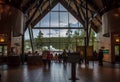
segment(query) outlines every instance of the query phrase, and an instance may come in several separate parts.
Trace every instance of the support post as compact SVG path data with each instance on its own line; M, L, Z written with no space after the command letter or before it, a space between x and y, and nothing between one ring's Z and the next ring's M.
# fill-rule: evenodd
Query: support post
M24 34L23 32L22 39L22 45L21 49L22 47L21 51L22 49L21 58L22 64L24 64L24 56L25 58L24 49Z
M88 38L89 40L88 33L88 0L84 0L86 1L85 8L86 8L85 15L85 20L86 18L85 23L85 36L86 34L85 39L85 64L87 64L87 48L89 44L87 43L89 43L88 40L89 42Z
M30 39L32 49L32 53L34 53L34 49L33 42L33 36L32 38L33 35L31 31L32 31L31 26L28 27Z

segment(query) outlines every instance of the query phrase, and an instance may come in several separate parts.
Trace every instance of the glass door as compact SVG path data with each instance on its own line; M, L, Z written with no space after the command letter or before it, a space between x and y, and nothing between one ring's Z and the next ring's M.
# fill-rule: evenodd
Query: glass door
M5 45L0 45L0 56L7 56L7 46Z
M115 60L116 62L120 62L120 44L116 44L118 45L115 45Z
M120 54L120 45L115 45L115 56L119 56Z
M2 56L2 46L0 46L0 56Z

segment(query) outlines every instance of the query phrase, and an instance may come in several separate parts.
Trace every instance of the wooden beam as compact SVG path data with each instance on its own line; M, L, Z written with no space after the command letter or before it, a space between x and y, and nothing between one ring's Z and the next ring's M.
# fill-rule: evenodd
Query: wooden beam
M92 22L91 21L91 26L94 30L97 34L99 31L97 26Z
M89 21L89 25L91 23L93 27L91 28L94 29L95 32L99 32L97 30L97 26L95 26L93 22L92 23L92 19L90 23ZM80 8L82 13L84 16L84 21L85 19L85 13L82 8Z
M34 48L33 39L33 35L32 28L31 25L28 29L29 33L31 46L32 50L32 53L34 53Z
M68 4L66 4L68 3L62 0L59 2L73 15L84 27L85 23L84 20L76 14L76 13L72 8L71 6L67 7Z
M27 28L29 24L30 24L36 13L39 9L39 8L44 0L40 0L39 3L39 4L35 10L30 18L30 20L29 18L27 22L26 23L26 29L25 27L24 32Z
M101 21L96 18L97 15L98 17L98 13L91 11L90 10L88 7L90 14L91 12L92 17L90 18L89 16L89 19L88 24L89 22L90 24L95 17L97 21L101 24L102 24ZM82 7L81 9L82 13L84 13ZM93 14L94 12L94 16ZM84 17L85 17L85 16L84 15Z
M102 16L102 12L101 14L99 7L92 1L94 0L88 0L88 4L96 11L99 16Z
M97 13L96 13L89 19L89 23L91 23L92 20L95 19L101 24L103 23L97 18Z
M118 0L102 0L102 2L104 6L104 7L100 12L103 14L108 11L112 9L120 7L119 2Z
M69 0L68 3L68 8L70 6L71 2L71 0Z
M31 4L36 5L36 2L39 0L31 0L33 1L29 0L22 8L23 13L28 13L29 8L30 10Z
M76 0L71 0L74 4L77 10L77 12L80 17L81 18L82 18L79 10ZM83 20L84 19L82 19L82 20Z
M102 25L102 22L96 17L95 17L98 22ZM101 18L101 20L102 20L102 19Z
M37 22L41 20L53 7L58 3L58 0L53 0L53 2L50 8L50 4L42 13L43 14L41 14L36 18L38 19L33 20L33 22L31 24L33 27L36 23L37 25Z

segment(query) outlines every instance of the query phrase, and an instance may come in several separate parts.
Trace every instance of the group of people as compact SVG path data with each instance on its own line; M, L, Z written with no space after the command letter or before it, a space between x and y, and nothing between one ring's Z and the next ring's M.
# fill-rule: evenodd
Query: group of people
M54 55L49 53L51 52L47 51L43 52L42 56L43 64L46 66L47 63L49 67L52 59L53 61L58 62L63 62L65 65L67 62L67 58L68 60L69 53L67 53L64 49L62 53L63 54L57 54L57 53L53 56ZM103 49L99 49L98 53L95 51L94 50L93 57L96 58L98 61L100 66L104 65L103 64L103 60L104 56L103 53ZM80 62L82 60L83 62L83 59L80 59ZM81 58L81 57L80 56L80 58Z
M35 53L33 53L30 51L28 51L27 55L30 56L36 56L40 55L38 51L35 51Z
M63 61L63 63L67 63L67 59L68 55L65 50L61 53L63 54L57 54L57 52L54 56L52 53L51 55L49 51L43 51L42 58L42 60L45 67L48 63L48 66L50 66L51 60L56 62L60 62L59 63Z
M63 62L65 65L67 62L67 61L69 53L66 52L66 50L62 50L64 51L60 54L55 54L55 57L54 55L53 60L60 63Z

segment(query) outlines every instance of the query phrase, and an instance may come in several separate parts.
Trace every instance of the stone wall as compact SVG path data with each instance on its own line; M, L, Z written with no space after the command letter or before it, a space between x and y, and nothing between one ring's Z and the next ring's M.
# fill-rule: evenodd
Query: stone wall
M111 38L109 37L104 37L102 33L102 32L101 30L98 34L97 40L98 42L98 49L101 49L99 48L104 47L104 50L109 50L109 54L105 54L104 57L104 61L112 62L111 61Z

